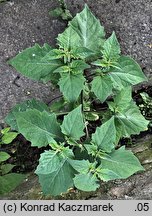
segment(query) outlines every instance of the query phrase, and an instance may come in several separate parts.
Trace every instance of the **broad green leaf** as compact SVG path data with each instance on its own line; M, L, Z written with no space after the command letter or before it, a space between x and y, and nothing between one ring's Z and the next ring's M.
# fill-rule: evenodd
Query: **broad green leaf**
M114 117L112 117L112 118L103 124L99 127L98 126L94 134L92 134L92 141L96 146L97 144L98 148L105 152L110 152L114 149L114 145L116 140L116 131L114 123Z
M123 110L122 111L115 114L115 122L116 130L119 131L120 129L121 133L121 137L129 137L131 136L129 135L138 134L142 131L144 131L148 129L147 126L148 128L149 121L146 120L142 115L139 109L136 104L133 101L128 104L128 107Z
M130 86L128 87L127 87L118 92L116 92L116 96L114 98L114 104L117 110L119 111L123 110L128 107L128 106L132 100L132 90Z
M99 51L103 43L103 39L105 35L104 30L104 29L101 25L99 20L94 16L86 4L85 7L82 12L78 13L72 20L69 24L78 36L79 36L79 40L77 40L77 42L76 46L79 47L84 47L94 51Z
M83 118L81 110L81 104L80 106L76 108L72 111L66 116L64 118L63 122L61 126L62 132L63 133L69 137L70 137L76 140L79 140L84 134L83 129L84 131L85 125L83 121Z
M62 34L58 34L57 40L58 42L59 47L64 49L65 50L69 50L73 49L78 46L79 42L79 35L70 27L68 27Z
M72 150L68 149L68 156L63 154L62 152L52 151L46 151L43 153L41 155L39 162L39 164L35 172L39 177L39 181L42 187L43 193L46 194L50 194L55 196L67 191L69 188L73 186L73 179L75 171L74 170L71 166L68 161L68 157L72 158L73 156Z
M36 44L32 47L28 48L24 50L9 61L9 65L10 64L18 71L24 75L34 80L43 80L48 81L50 80L50 76L49 75L56 69L63 64L60 61L56 59L51 59L52 52L52 48L48 45L43 45L45 46L41 47L37 44Z
M13 108L7 116L6 115L5 122L12 127L10 128L17 131L18 131L18 127L16 121L15 114L18 113L23 112L30 109L36 109L42 112L42 111L46 110L44 111L49 111L49 107L48 109L47 105L40 101L33 99L29 100L28 100L16 105L16 106L13 107Z
M105 76L98 76L94 77L93 81L91 82L92 88L91 86L91 91L94 92L94 93L98 99L102 102L104 102L108 96L112 94L112 82L109 76L107 75L103 75Z
M12 170L15 165L9 164L3 164L5 165L1 165L0 168L3 176L4 175L8 173Z
M88 173L86 174L78 174L74 177L73 181L74 179L74 184L77 189L84 191L94 191L98 188L99 188L100 185L98 184L98 180L96 176L91 174L92 173Z
M130 85L135 85L144 81L147 81L147 79L143 73L139 65L131 58L126 56L123 56L118 59L118 61L117 66L110 69L110 70L109 74L113 83L113 87L116 89L121 90L121 89Z
M120 50L120 46L115 34L115 32L113 32L111 36L104 42L103 49L102 54L103 52L103 58L107 60L107 61L116 60L118 59L121 51Z
M62 135L60 129L59 123L57 122L55 114L50 114L45 111L41 112L35 109L31 110L28 110L24 112L16 113L15 115L18 127L19 132L23 134L25 138L31 142L32 144L32 146L36 146L40 147L47 146L48 144L56 142L55 140L60 141L62 140Z
M87 160L71 160L69 161L72 167L77 171L81 173L88 173L89 172L89 168L90 168L92 164Z
M117 144L121 137L130 137L130 135L134 134L138 134L142 131L146 130L149 122L143 117L139 109L133 101L131 97L131 87L126 87L128 88L125 88L119 92L118 92L114 98L114 102L110 102L108 103L109 107L115 114L114 113L115 119L115 123L117 134Z
M98 178L102 179L101 180L106 182L112 180L121 178L118 174L108 169L103 169L102 166L102 165L97 168L98 170L97 174Z
M10 143L17 137L18 133L14 132L7 132L9 133L5 133L2 137L2 143L5 144L9 144Z
M48 53L50 54L46 57L50 60L51 60L63 58L64 54L64 51L60 49L53 49Z
M82 60L73 60L70 65L70 67L72 71L72 72L77 73L78 73L82 72L82 74L84 70L88 68L89 68L91 67Z
M73 50L71 51L73 56L76 58L86 59L90 57L95 55L94 51L89 49L85 47L76 47L75 49L71 49Z
M56 151L45 151L45 152L41 154L39 161L39 164L36 170L36 174L40 173L44 175L46 174L47 175L48 173L56 171L58 169L58 165L60 161L60 158L58 156L58 152Z
M10 155L8 153L0 151L0 162L6 161L6 160L10 158Z
M70 67L67 65L63 65L65 66L62 66L58 68L53 72L54 74L57 73L65 73L70 72Z
M115 173L115 175L120 176L117 178L121 179L123 179L127 178L133 174L138 171L140 171L144 170L139 161L134 155L131 151L127 150L125 150L125 147L122 147L117 150L115 150L110 154L108 155L110 156L105 159L102 159L101 162L102 166L104 169L108 169Z
M132 100L132 90L130 86L129 86L125 88L120 91L116 91L115 94L114 98L114 102L112 101L107 102L108 105L110 110L113 112L121 112L123 110L128 107L128 106Z
M96 66L103 67L103 59L97 59L97 60L91 63L91 64ZM105 67L105 64L104 65Z
M69 73L62 74L60 80L58 84L60 88L60 90L63 94L66 99L71 102L75 102L78 98L80 94L84 87L85 78L84 77L82 73L79 73L75 74L71 72Z
M25 178L25 175L21 174L12 173L2 176L0 176L0 194L2 195L6 193L10 192L16 188Z

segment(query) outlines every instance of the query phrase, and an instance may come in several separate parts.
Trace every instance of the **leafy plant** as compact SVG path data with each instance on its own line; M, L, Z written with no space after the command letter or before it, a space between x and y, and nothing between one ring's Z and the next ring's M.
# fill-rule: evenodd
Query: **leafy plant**
M31 142L32 146L43 147L50 145L50 150L44 151L41 155L38 166L35 172L38 176L44 194L57 195L64 192L73 187L86 191L93 191L100 187L100 181L107 181L115 179L123 179L143 169L138 160L130 150L126 150L125 147L118 148L117 144L122 137L129 137L133 134L138 134L142 131L147 129L148 122L142 115L132 98L131 91L131 86L147 80L140 67L131 57L121 55L120 46L114 32L107 40L105 36L104 28L91 12L86 4L84 10L76 15L69 23L64 32L57 37L57 48L53 48L46 44L42 47L37 44L30 48L29 47L8 62L18 71L31 79L46 82L51 81L55 86L59 88L63 95L59 100L48 107L43 103L34 99L22 103L15 106L6 118L6 122L15 130L23 134L25 138ZM93 105L98 102L100 107ZM95 127L91 127L94 123ZM104 111L99 108L104 108Z
M12 169L13 169L15 165L13 165L7 162L7 161L11 156L5 150L5 148L1 148L1 145L4 145L9 144L15 139L18 134L18 133L10 131L10 128L3 128L5 129L1 130L1 135L2 133L0 144L0 195L2 195L11 191L14 189L24 180L25 176L25 175L20 174L16 173L10 173Z
M60 6L56 8L53 10L52 10L49 12L50 16L57 18L60 17L64 20L68 20L67 21L72 19L72 16L70 12L67 8L67 6L64 0L58 0Z

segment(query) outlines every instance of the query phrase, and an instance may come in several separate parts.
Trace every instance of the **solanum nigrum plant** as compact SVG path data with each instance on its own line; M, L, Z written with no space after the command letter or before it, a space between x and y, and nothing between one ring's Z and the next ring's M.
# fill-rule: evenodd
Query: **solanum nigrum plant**
M39 176L39 181L45 194L57 195L66 191L72 187L85 191L94 191L100 186L99 182L126 178L138 171L143 170L143 168L138 160L130 150L126 150L124 146L118 149L118 142L123 137L129 137L134 134L138 134L142 131L146 130L149 122L142 116L137 106L132 98L131 90L131 86L147 80L140 67L131 57L121 55L120 46L114 32L107 40L105 36L104 28L91 12L87 5L84 10L76 15L69 23L64 32L58 35L57 40L57 47L53 48L47 44L42 47L37 44L30 48L26 49L13 58L9 62L15 69L31 79L46 82L51 81L61 92L63 96L49 107L43 103L35 99L29 100L15 106L6 118L6 122L15 130L24 135L25 138L31 142L32 146L43 147L47 147L47 150L42 153L35 173ZM104 111L96 108L104 104ZM98 101L98 106L93 105ZM48 145L51 147L48 151Z

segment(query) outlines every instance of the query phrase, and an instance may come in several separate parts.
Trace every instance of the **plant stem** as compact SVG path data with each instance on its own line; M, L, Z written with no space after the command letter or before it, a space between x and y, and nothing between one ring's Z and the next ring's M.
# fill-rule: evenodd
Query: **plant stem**
M53 102L53 101L62 97L64 96L62 95L60 95L52 99L48 102L47 101L47 105L48 105Z
M59 113L55 113L56 116L59 116L66 115L70 112L61 112Z
M86 134L86 140L90 139L89 138L89 133L87 125L87 122L85 122L85 126Z
M80 95L81 99L82 111L83 112L84 111L83 100L83 89L81 92L81 97Z

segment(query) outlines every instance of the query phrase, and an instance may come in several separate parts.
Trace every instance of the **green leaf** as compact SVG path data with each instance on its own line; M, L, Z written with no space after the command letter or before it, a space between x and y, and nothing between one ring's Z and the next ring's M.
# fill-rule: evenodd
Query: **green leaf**
M88 173L89 172L89 168L90 168L92 164L87 160L71 160L69 161L72 167L77 171L81 173Z
M76 58L86 59L90 57L95 55L95 52L94 51L89 49L85 47L76 47L76 48L72 50L72 55Z
M32 144L32 146L36 146L40 147L47 146L48 144L56 142L55 140L60 141L62 140L62 135L60 130L60 126L56 119L56 118L55 114L50 114L45 111L41 112L35 109L31 110L28 110L24 112L18 113L15 114L15 115L17 122L19 132L23 134L25 138L31 142Z
M49 111L49 107L48 109L47 105L40 101L33 99L29 100L28 100L16 105L16 106L13 107L13 108L7 116L6 115L5 122L12 127L10 128L17 131L18 131L18 128L15 115L17 113L23 112L30 109L36 109L42 112L42 111L46 110L44 111Z
M0 168L0 169L2 173L2 175L4 175L8 173L12 170L15 165L9 164L3 164L5 165L1 165Z
M2 143L5 144L9 144L17 137L18 133L14 132L7 132L9 133L5 133L2 137Z
M67 103L62 97L61 99L52 103L51 102L50 111L53 112L58 112L65 108L65 107Z
M99 20L94 16L86 4L85 7L82 12L78 13L72 20L69 24L70 26L75 32L79 37L79 39L77 42L76 46L79 47L84 47L94 51L99 51L103 42L103 39L105 35L104 30L104 29L101 25Z
M117 175L119 179L123 179L127 178L133 174L138 171L140 171L144 170L139 161L133 154L131 151L127 150L125 150L125 147L122 147L117 150L115 150L110 154L108 155L110 156L105 159L102 159L101 162L102 166L104 169L108 169L115 173L115 179L116 175Z
M98 170L97 174L98 178L102 179L101 180L106 182L112 180L121 178L118 174L108 169L103 169L102 166L102 165L98 167L97 170Z
M54 74L57 73L65 73L70 72L70 67L67 65L63 65L65 66L62 66L58 68L53 72Z
M56 18L59 17L60 17L64 20L69 20L73 17L72 16L69 10L65 9L66 8L63 9L61 5L60 7L58 7L53 10L49 11L49 15Z
M74 170L71 166L68 161L68 157L73 157L72 151L69 148L68 150L68 155L64 155L63 152L51 151L46 151L43 153L41 155L39 162L39 164L35 172L39 177L39 181L42 187L43 193L46 194L50 194L55 196L67 191L69 188L73 186L73 179L75 171Z
M50 79L50 74L56 69L60 66L62 65L61 61L54 59L53 61L51 58L52 52L52 48L48 45L45 44L43 47L41 47L37 44L30 48L28 48L24 50L9 61L9 65L10 64L18 71L24 75L34 80L42 80L49 81Z
M108 101L107 103L109 107L110 110L115 113L117 112L121 112L123 110L128 107L128 106L132 100L132 90L130 86L129 86L125 88L120 91L115 91L114 102L112 101Z
M105 152L109 152L108 153L112 151L113 150L116 139L116 131L114 123L114 117L112 117L112 118L99 127L98 126L94 134L92 134L92 142L98 146L98 148Z
M116 89L121 90L121 89L130 85L135 85L144 81L147 81L147 79L143 73L139 65L131 58L126 56L123 56L118 59L118 63L116 67L110 69L110 70L109 74L113 83L113 87Z
M48 53L50 54L46 57L50 60L53 60L63 58L64 54L64 51L60 49L53 49Z
M109 76L105 75L103 76L98 76L94 77L93 81L91 82L92 88L91 86L91 91L94 92L94 93L98 99L100 99L101 102L104 102L108 96L112 94L112 82Z
M85 149L87 149L88 154L93 155L91 156L95 156L97 154L98 150L98 149L97 145L96 145L92 143L93 144L86 144L84 145Z
M80 94L84 87L85 78L84 78L82 73L75 74L71 72L69 73L62 74L60 80L58 84L60 86L60 90L63 94L66 99L71 102L75 102L78 98Z
M75 176L73 180L74 180L74 184L77 189L84 191L94 191L98 188L99 188L100 185L98 184L98 180L96 176L91 174L92 173L88 173L86 174L79 174Z
M64 9L64 11L61 16L62 19L67 21L72 19L72 17L73 17L71 13L68 9Z
M134 134L138 134L142 131L148 130L147 129L147 127L149 123L142 115L139 109L135 103L133 101L131 95L132 94L131 87L126 87L128 88L125 88L119 92L118 91L116 95L114 98L114 102L109 102L108 104L111 111L114 112L115 121L115 125L117 133L117 144L121 137L130 137L130 135Z
M0 194L2 195L6 193L10 192L16 188L25 178L25 175L21 174L12 173L2 176L0 176Z
M8 153L4 152L1 152L0 150L0 162L6 161L6 160L10 158L10 155Z
M78 46L79 42L79 36L80 35L76 34L75 30L74 30L70 27L68 27L62 34L58 34L57 40L58 42L59 47L65 50L69 50L73 49Z
M60 17L63 13L64 12L62 8L60 7L58 7L54 9L50 11L49 10L49 15L56 18Z
M120 46L115 34L115 32L113 32L111 36L104 42L102 54L103 54L103 58L109 61L117 60L119 57L121 51L120 50Z
M137 134L138 134L142 131L144 131L148 129L147 127L149 123L142 115L139 109L136 104L133 101L128 104L128 107L123 110L122 111L115 114L115 122L116 130L119 131L120 129L121 133L121 137L130 137L130 135Z
M7 127L5 128L0 131L1 133L1 134L5 135L6 134L10 131L10 127Z
M132 100L132 90L130 86L128 87L127 87L122 90L118 92L115 93L117 93L115 97L114 98L114 102L115 110L116 108L118 112L119 111L123 110L128 107L128 106Z
M88 68L89 68L91 67L82 60L73 60L70 65L70 67L72 71L72 72L77 73L78 73L82 72L82 74L84 70Z
M63 133L68 136L76 140L79 140L84 134L83 129L84 131L85 125L83 121L83 118L81 110L81 105L79 106L72 111L66 116L64 118L63 122L61 126L62 132Z

